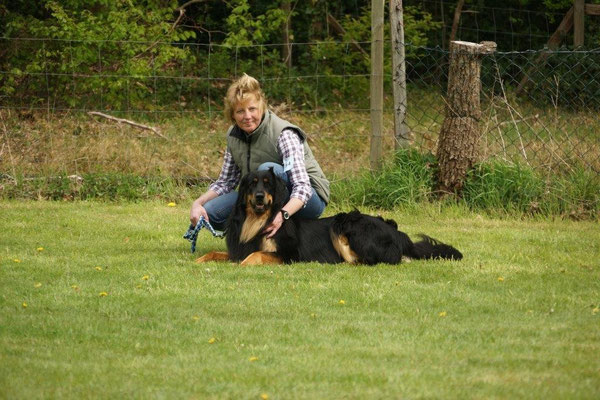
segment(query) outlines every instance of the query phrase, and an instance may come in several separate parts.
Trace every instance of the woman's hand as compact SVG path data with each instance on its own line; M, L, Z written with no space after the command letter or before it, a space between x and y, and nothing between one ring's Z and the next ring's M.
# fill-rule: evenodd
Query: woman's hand
M276 233L279 229L283 223L283 217L281 212L278 212L277 214L269 226L266 227L264 231L267 235L266 237L268 238L272 238Z
M195 201L192 206L190 213L190 221L193 226L196 226L200 217L204 217L204 218L208 223L209 221L208 215L204 207L199 202Z
M190 213L190 221L195 227L200 217L204 217L205 221L210 222L206 209L202 205L218 196L218 194L212 190L209 190L193 202Z
M280 228L284 221L283 217L281 212L278 212L270 225L265 228L263 232L267 234L266 238L272 238ZM283 210L287 211L290 216L294 214L301 209L305 205L302 201L296 198L290 198L290 200L286 203L282 209Z

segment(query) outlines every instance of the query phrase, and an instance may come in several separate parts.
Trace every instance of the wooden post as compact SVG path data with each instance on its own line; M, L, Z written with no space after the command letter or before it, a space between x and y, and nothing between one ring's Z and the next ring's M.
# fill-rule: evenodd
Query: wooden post
M588 15L600 16L600 4L585 4L585 14Z
M403 7L402 0L390 0L390 12L392 52L393 87L394 107L394 127L395 149L404 148L408 147L410 143L409 130L406 121L407 98L405 52L403 17Z
M371 140L370 155L370 161L371 169L376 170L381 167L382 147L383 111L383 44L384 0L372 0L371 37L371 66L370 89Z
M573 11L574 9L573 17L574 21L574 48L580 47L584 45L584 31L585 9L585 0L574 0Z
M479 126L479 121L481 117L480 96L481 86L480 74L481 66L481 56L495 51L497 45L493 42L484 42L480 44L458 41L452 41L450 45L450 61L445 115L440 134L437 153L439 169L438 189L443 193L451 193L458 194L462 189L467 172L477 160L478 156L480 131Z

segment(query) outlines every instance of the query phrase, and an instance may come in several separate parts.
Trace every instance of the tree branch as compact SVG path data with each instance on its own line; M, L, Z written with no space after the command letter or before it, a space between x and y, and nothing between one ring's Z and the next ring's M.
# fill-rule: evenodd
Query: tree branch
M123 123L142 129L151 131L158 136L168 140L168 138L161 134L158 128L152 127L138 123L125 119L115 117L99 112L92 111L87 113L91 116L98 116L114 121L118 123Z

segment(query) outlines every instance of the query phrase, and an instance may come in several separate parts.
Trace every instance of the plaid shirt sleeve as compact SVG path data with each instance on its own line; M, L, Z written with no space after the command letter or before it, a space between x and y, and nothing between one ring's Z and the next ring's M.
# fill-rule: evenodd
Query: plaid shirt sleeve
M285 160L292 160L291 169L287 171L292 186L292 190L290 197L296 198L300 200L306 205L312 194L312 189L306 168L304 158L304 151L302 143L297 133L293 130L289 129L285 129L280 136L278 142L278 149L286 165Z
M210 185L209 189L214 191L220 196L229 193L236 187L240 180L241 176L241 169L234 163L233 158L228 148L225 152L223 165L218 179Z

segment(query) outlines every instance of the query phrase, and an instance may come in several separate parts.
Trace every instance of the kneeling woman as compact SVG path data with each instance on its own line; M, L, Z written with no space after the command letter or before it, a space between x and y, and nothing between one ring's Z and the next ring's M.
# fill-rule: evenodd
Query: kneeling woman
M243 175L253 171L271 168L286 182L291 196L281 211L265 230L269 237L273 236L281 226L284 220L295 214L303 218L315 219L320 216L329 200L329 183L307 144L306 135L300 128L280 118L267 108L267 101L257 80L245 74L229 87L225 100L224 115L234 123L227 132L227 147L221 172L217 180L193 203L190 214L190 222L195 225L202 215L216 230L223 230L228 217L237 199L238 193L234 191Z

